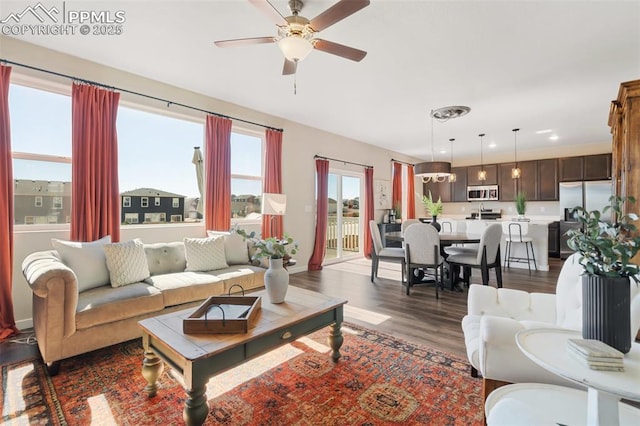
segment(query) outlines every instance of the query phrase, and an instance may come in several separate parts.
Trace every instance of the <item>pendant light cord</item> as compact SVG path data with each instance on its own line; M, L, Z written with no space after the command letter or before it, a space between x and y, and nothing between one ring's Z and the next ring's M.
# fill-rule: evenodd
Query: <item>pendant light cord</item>
M433 111L432 109L430 114L431 120L431 161L434 162L434 122Z

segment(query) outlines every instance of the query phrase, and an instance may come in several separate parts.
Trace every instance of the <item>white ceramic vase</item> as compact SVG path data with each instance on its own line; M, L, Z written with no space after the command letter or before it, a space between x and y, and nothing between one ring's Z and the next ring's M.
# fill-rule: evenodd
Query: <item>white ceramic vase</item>
M283 267L283 258L275 259L269 258L269 267L265 273L264 279L268 297L270 302L276 304L284 302L289 282L289 276L288 271Z

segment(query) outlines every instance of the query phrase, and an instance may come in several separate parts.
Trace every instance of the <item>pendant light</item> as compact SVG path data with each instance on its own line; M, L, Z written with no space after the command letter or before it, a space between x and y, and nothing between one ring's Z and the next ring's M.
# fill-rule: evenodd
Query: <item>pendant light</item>
M487 173L484 169L483 162L483 138L486 134L482 133L480 134L479 135L480 139L481 157L480 171L478 173L478 180L481 181L485 181L487 177Z
M456 139L453 138L449 139L451 147L450 151L451 157L451 164L453 164L453 143L455 140ZM457 178L456 173L452 172L451 173L449 176L449 182L454 183L452 182L456 182Z
M451 163L440 161L434 161L434 118L443 122L465 115L470 111L470 108L465 106L447 106L430 111L431 123L431 162L426 162L418 163L414 166L415 176L421 177L423 183L434 182L444 182L447 177L451 180Z
M518 166L517 155L517 132L521 129L517 128L511 130L514 132L514 154L515 166L511 171L511 175L512 179L517 179L521 178L521 170Z

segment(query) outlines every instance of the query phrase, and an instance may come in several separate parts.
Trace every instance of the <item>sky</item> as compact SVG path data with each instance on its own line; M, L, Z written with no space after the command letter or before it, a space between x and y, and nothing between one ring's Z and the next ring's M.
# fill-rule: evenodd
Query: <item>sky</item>
M204 154L204 116L201 122L190 121L131 108L120 105L117 116L119 184L120 193L140 188L153 188L189 197L199 197L195 167L192 161L195 146L199 146ZM71 157L71 96L64 95L12 84L9 93L12 145L13 152L35 153L65 157ZM259 137L233 132L232 137L232 174L262 176L262 141ZM71 182L71 164L14 159L14 179L58 181ZM232 194L261 194L261 181L232 179ZM352 199L360 196L360 178L344 176L342 180L342 199ZM337 177L333 175L329 181L329 197L336 199L338 195Z

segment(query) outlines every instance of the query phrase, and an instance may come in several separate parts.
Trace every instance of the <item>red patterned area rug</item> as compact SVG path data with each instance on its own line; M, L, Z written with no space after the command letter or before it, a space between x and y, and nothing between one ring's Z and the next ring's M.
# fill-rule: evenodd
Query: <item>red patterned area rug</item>
M400 424L459 425L482 424L481 380L470 378L468 364L460 359L439 351L346 323L343 327L344 343L341 349L342 358L335 364L331 361L326 341L328 330L322 330L212 378L207 387L209 413L205 424L246 425L385 425ZM63 361L58 375L50 379L40 361L29 361L2 367L2 421L7 424L62 425L85 425L92 424L155 425L182 424L182 410L186 396L178 375L167 367L161 378L157 396L149 399L143 389L146 384L140 373L143 356L140 340L135 340Z

